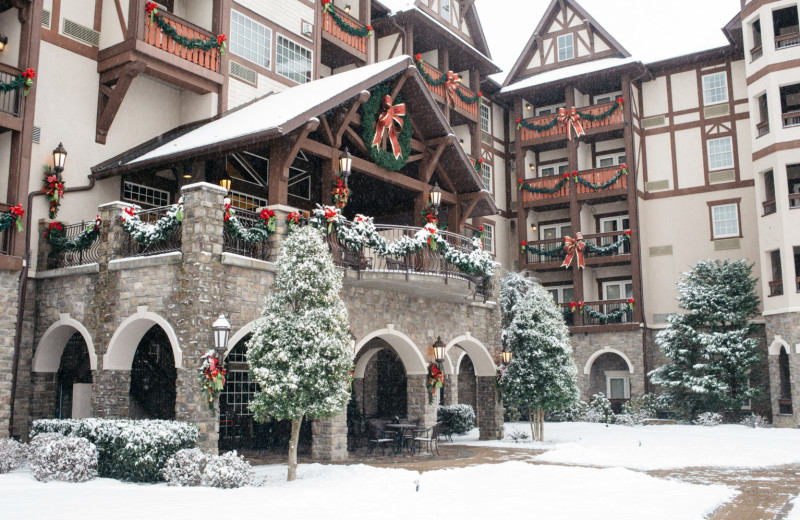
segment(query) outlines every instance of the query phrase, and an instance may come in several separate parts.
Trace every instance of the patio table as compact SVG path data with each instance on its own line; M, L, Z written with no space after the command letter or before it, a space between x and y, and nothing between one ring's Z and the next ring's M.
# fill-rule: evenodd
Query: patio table
M419 428L417 424L411 423L400 423L396 424L386 424L386 428L390 428L399 432L395 437L395 441L394 446L395 454L401 453L402 451L404 441L406 438L406 432L410 430L415 430ZM410 447L406 446L407 450L410 454Z

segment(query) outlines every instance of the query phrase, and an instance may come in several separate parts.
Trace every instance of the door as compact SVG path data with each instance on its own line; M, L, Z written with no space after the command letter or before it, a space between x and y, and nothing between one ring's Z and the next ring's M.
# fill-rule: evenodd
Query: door
M603 300L626 300L633 297L633 292L632 281L628 280L618 281L602 282ZM627 302L620 302L622 303L606 304L602 306L604 314L609 314L621 308L627 308ZM629 321L629 313L626 313L621 320L623 323Z
M628 215L619 215L621 216L604 217L599 220L600 233L607 233L622 232L625 230L630 229L630 223ZM622 235L620 235L601 237L598 245L602 246L606 246L616 242L620 239ZM630 243L626 241L619 248L617 254L630 254Z

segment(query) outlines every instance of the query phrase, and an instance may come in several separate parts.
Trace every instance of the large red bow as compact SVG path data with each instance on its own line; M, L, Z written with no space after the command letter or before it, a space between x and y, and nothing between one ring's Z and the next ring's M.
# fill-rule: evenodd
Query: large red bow
M577 232L574 239L568 236L564 238L565 243L564 250L567 256L561 266L566 268L570 267L574 256L577 256L577 266L581 269L585 267L584 256L583 251L585 247L585 244L583 240L582 233Z
M585 132L580 122L580 117L575 107L571 107L567 113L566 108L559 108L558 119L559 123L567 126L568 139L572 140L571 132L573 128L577 138L585 135Z
M445 86L446 97L449 103L453 106L455 106L458 86L459 75L448 70L446 77Z
M398 137L403 128L404 122L403 118L406 114L406 107L404 103L398 104L393 106L391 97L387 95L383 98L382 105L382 112L376 124L376 132L371 146L377 147L380 145L384 132L388 132L388 136L391 144L395 159L398 159L402 153Z

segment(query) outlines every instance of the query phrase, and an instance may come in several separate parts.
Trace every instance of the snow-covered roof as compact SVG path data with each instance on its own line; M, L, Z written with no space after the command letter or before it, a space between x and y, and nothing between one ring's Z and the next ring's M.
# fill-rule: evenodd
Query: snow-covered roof
M740 10L739 0L673 0L669 2L656 2L637 0L575 0L581 7L631 54L634 60L647 64L730 45L722 29ZM550 0L503 0L503 9L489 9L497 0L476 0L477 6L485 5L488 9L482 9L482 23L493 54L505 71L492 77L502 83L523 50L535 27L541 20L550 4ZM570 68L564 68L558 78L569 77L567 73Z
M574 77L586 74L600 71L639 61L631 57L627 58L609 58L588 62L582 63L568 67L552 70L536 75L525 78L502 89L500 93L505 93L544 84L561 79L569 77Z

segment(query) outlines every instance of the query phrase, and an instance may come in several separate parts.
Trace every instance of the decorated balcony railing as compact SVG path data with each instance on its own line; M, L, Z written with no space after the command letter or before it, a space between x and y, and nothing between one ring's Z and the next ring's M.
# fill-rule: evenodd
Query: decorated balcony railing
M150 256L177 251L181 251L181 225L179 222L166 239L149 245L145 245L138 243L130 234L125 233L123 243L119 254L119 258ZM136 212L142 222L149 224L154 224L163 218L167 217L172 206L165 206Z
M520 188L523 194L523 202L532 205L545 204L555 202L565 202L571 190L575 189L579 199L599 197L598 193L608 196L617 196L627 191L627 175L621 171L621 166L608 167L579 171L578 175L579 179L573 179L567 174L557 175L524 180Z
M223 251L260 260L268 260L271 254L271 248L270 243L266 240L251 242L238 237L227 228L225 228L223 234ZM259 214L255 212L241 209L236 209L236 217L241 225L246 229L251 229L256 227L260 220Z
M583 251L584 259L591 265L593 259L602 258L617 257L630 254L630 242L626 238L626 231L618 231L582 236L585 247ZM541 264L553 262L561 263L566 256L563 237L538 241L526 242L525 259L525 264Z
M567 138L569 131L574 137L575 131L574 127L568 130L568 123L572 127L572 123L558 121L558 115L549 114L526 119L520 122L520 137L522 142L529 143L538 139L557 136ZM608 113L606 117L602 117L596 120L581 118L577 120L583 130L588 133L596 129L609 128L624 123L622 106L618 104L615 109L616 101L592 106L577 108L579 112L595 117Z
M577 302L565 303L559 303L566 325L571 326L599 326L635 323L634 318L634 312L632 308L632 303L627 300L611 300L584 302L582 306Z
M46 266L47 269L54 269L91 264L98 261L98 250L100 241L98 235L86 249L80 249L73 251L67 250L59 251L52 249L47 253ZM73 240L86 230L93 223L89 222L82 222L77 224L63 225L64 237L69 240Z
M780 296L784 294L783 284L782 280L773 281L769 282L769 296Z
M346 46L363 54L367 54L367 36L358 36L350 33L338 24L331 13L327 11L323 11L322 16L322 28L325 33L330 35L336 40L342 43ZM342 22L342 25L348 25L352 28L358 31L365 31L368 26L341 10L337 10L336 14Z
M792 209L800 208L800 194L791 194L788 196L789 200L789 207Z
M21 105L23 94L22 89L13 89L0 92L0 112L16 116L20 116L21 110ZM4 64L0 64L0 82L4 84L8 84L14 81L22 74L21 70Z
M215 47L207 50L199 48L188 48L175 40L156 23L151 23L148 15L142 18L144 24L143 41L150 45L214 72L220 72L220 58L219 49ZM159 15L176 31L177 35L192 40L197 39L208 40L214 42L218 41L216 35L178 17L164 10L158 10Z
M475 102L469 103L461 97L474 98L479 94L458 82L455 92L454 91L448 96L446 83L434 84L439 82L434 80L433 85L426 77L426 83L430 91L443 103L449 103L456 108L468 114L477 120L479 108L479 103ZM446 74L425 62L423 62L421 66L423 74L435 80L439 80Z

